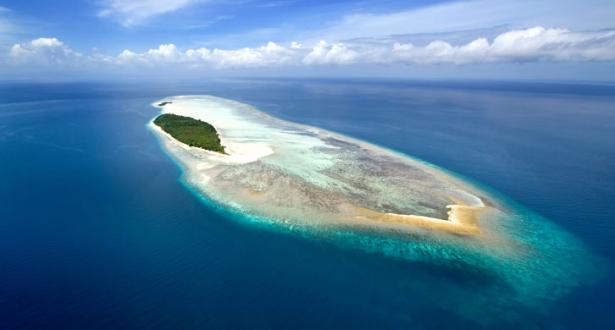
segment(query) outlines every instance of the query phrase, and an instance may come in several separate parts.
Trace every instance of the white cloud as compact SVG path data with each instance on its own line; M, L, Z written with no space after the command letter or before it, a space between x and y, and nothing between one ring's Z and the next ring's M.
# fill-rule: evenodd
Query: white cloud
M199 2L204 2L207 0L106 0L102 2L103 8L99 13L99 17L108 17L113 19L125 26L132 26L141 24L153 17L178 10L180 9Z
M325 41L320 41L303 59L303 63L308 64L351 64L355 62L359 56L359 53L349 48L345 44L341 43L329 44Z
M137 53L127 50L118 56L118 63L145 63L150 65L180 63L221 68L240 67L244 68L255 67L294 65L349 65L358 63L387 64L406 64L413 65L447 63L456 64L495 62L562 61L582 61L615 60L615 31L583 32L573 32L566 29L535 27L527 29L508 31L497 36L491 41L481 37L464 44L455 45L439 40L435 40L424 45L414 45L410 43L390 43L368 44L348 42L329 43L325 41L320 41L312 47L306 47L294 42L287 47L271 42L259 47L232 49L215 49L201 48L182 51L172 44L165 44L142 53Z
M155 49L151 49L142 53L136 53L129 50L124 50L118 57L118 62L123 64L132 63L140 63L149 65L168 64L175 64L180 63L199 66L208 66L218 68L241 67L243 68L293 64L296 60L297 53L290 48L281 46L273 42L270 42L265 45L254 48L243 48L231 50L202 48L194 49L188 49L182 52L175 45L171 44L161 45Z
M273 42L268 42L266 45L255 48L243 48L235 50L225 50L215 49L211 52L209 57L204 59L211 61L216 67L257 67L277 65L284 65L293 64L296 58L297 53L293 50L279 45Z
M56 38L39 38L31 41L31 46L35 48L43 48L47 47L49 48L62 47L63 43Z
M457 64L491 62L523 62L544 60L551 61L578 61L615 60L615 31L589 32L577 33L564 29L546 29L541 26L527 29L509 31L499 35L490 43L486 38L480 38L466 44L455 46L442 41L434 41L423 47L418 47L411 44L395 43L389 61L411 64L440 63L452 63Z
M136 53L126 49L127 50L123 50L117 57L118 63L126 63L138 60L139 56L140 55Z
M370 43L352 42L341 42L329 43L322 40L310 48L293 42L286 46L271 42L259 47L232 49L219 49L199 48L182 50L173 44L164 44L140 53L128 49L115 56L108 56L95 52L85 55L76 52L56 38L39 38L26 43L14 44L8 55L17 63L62 64L105 64L117 66L128 66L141 65L152 66L199 67L215 69L331 65L373 64L377 65L390 64L396 65L461 64L528 62L546 61L551 62L574 61L615 61L615 30L588 32L575 32L559 28L532 27L534 28L507 31L491 39L479 38L467 43L453 44L439 40L435 40L423 45L397 42Z
M149 50L143 53L137 53L127 49L123 50L115 59L116 64L132 64L137 63L150 65L165 64L184 62L184 54L178 50L178 48L173 44L162 44L157 48Z
M38 38L26 43L15 44L11 48L9 54L10 58L16 63L27 63L50 64L73 64L83 59L83 55L74 51L56 38Z
M146 56L156 61L173 61L177 59L181 54L177 47L173 44L162 44L156 49L151 49L147 51Z

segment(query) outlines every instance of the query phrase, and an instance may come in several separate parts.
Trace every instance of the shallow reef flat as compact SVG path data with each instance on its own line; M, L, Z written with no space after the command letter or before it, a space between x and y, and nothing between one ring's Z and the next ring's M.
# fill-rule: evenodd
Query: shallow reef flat
M200 194L252 222L327 239L341 245L408 260L434 263L448 268L473 269L507 285L484 288L483 293L492 298L484 300L485 308L498 308L522 301L524 305L544 308L544 303L564 294L595 271L596 262L582 244L550 222L496 193L463 179L433 165L369 143L317 128L284 121L268 115L246 104L211 96L176 96L155 102L162 112L195 118L214 125L227 154L217 153L186 145L174 139L155 125L150 125L165 148L184 170L184 180ZM460 314L474 313L477 309L460 307ZM506 298L502 297L501 287L507 287ZM450 286L445 291L458 290Z
M486 207L482 196L468 186L422 163L369 144L317 129L281 121L235 102L209 97L192 98L184 97L165 104L163 111L195 118L212 123L221 133L222 144L227 147L227 155L191 148L172 138L170 147L182 154L181 159L193 165L190 176L203 183L202 188L209 197L230 204L235 204L246 211L282 221L306 225L366 225L392 228L404 231L420 228L427 228L472 235L480 234L477 218Z

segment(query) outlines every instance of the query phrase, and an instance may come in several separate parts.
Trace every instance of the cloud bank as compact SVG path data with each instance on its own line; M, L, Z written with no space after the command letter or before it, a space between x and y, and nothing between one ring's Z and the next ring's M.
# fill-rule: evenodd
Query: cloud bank
M456 65L490 63L588 61L615 61L615 30L587 32L575 32L560 28L533 27L528 29L512 30L498 35L490 40L486 38L479 38L464 44L452 44L438 39L422 45L392 41L382 42L354 41L329 43L323 40L308 47L295 42L286 45L270 42L260 47L232 49L193 48L182 50L173 44L163 44L158 47L141 52L126 49L114 57L97 53L83 54L73 50L56 38L40 38L28 42L13 45L8 53L13 64L80 65L103 64L117 66L182 66L192 68L209 68L214 69L304 66L340 66L362 64L391 65L420 65L451 64Z

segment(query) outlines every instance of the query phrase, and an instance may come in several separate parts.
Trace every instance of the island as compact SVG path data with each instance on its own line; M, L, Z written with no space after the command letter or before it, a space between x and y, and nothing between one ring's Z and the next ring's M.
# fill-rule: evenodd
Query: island
M169 104L173 104L172 103L171 101L164 101L162 102L161 102L157 105L160 107L162 107Z
M591 256L577 241L540 216L489 189L432 164L389 149L321 128L282 120L245 103L207 95L183 95L164 99L173 103L160 108L162 114L148 125L159 139L164 149L182 168L182 181L208 205L215 205L231 219L302 236L323 239L346 248L351 247L384 256L440 265L466 271L470 269L481 273L488 284L503 282L514 299L521 297L533 306L543 306L547 297L552 297L577 283ZM185 144L217 150L225 153L205 151L199 148L187 148ZM503 291L493 290L499 298ZM461 296L457 303L464 304Z
M323 130L288 122L272 117L249 106L233 101L212 97L184 96L175 98L152 123L166 133L163 137L172 155L185 165L188 179L208 196L221 202L239 205L243 211L278 222L312 226L319 222L327 226L355 226L407 232L430 230L468 236L480 236L483 231L477 220L492 204L486 195L442 172L414 160L366 143ZM199 149L187 150L175 142L216 152L204 155ZM225 146L221 146L220 137L213 125L222 130Z
M167 113L159 116L154 120L154 124L158 126L167 133L177 140L190 146L225 154L225 149L222 145L218 134L215 128L208 123L194 118Z

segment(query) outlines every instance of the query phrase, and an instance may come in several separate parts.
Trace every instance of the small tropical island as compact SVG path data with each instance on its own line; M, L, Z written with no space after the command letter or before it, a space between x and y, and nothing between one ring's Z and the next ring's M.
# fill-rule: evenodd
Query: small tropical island
M224 146L222 146L219 136L215 128L207 122L192 118L169 113L160 115L154 120L154 124L158 126L167 133L177 140L192 147L196 147L215 152L226 154Z
M208 205L212 203L232 219L261 226L274 226L282 232L328 240L344 248L355 247L376 255L443 266L455 271L471 269L473 274L482 274L472 285L484 281L495 302L499 302L503 292L510 293L513 300L522 298L531 308L543 306L554 292L565 292L581 278L593 258L580 244L543 218L442 169L409 156L324 129L282 120L247 104L210 95L183 95L163 99L173 104L160 109L163 113L148 125L169 155L182 169L182 181ZM179 141L213 150L225 150L225 155L187 147ZM466 298L461 295L454 300L455 307ZM221 146L216 130L221 133L225 147ZM506 291L499 290L493 283L501 283ZM482 315L484 307L475 315ZM454 287L448 286L442 292Z

